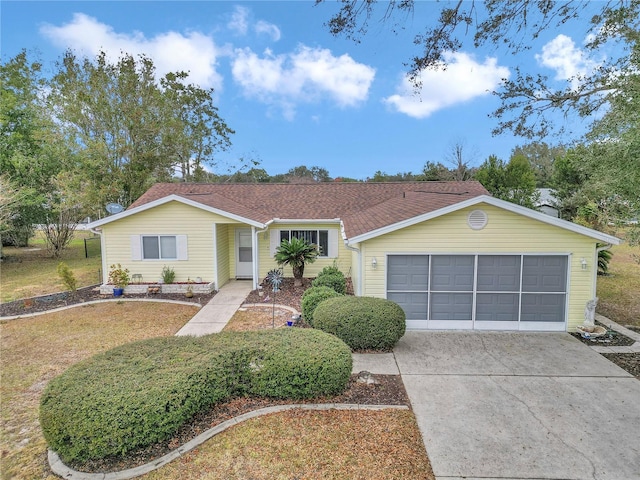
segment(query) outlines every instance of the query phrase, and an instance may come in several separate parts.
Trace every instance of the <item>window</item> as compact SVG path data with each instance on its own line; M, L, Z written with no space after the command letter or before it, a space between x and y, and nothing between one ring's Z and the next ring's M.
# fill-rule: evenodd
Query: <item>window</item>
M151 259L177 259L177 240L176 236L155 235L153 236L142 236L142 258L146 260Z
M289 241L292 238L303 239L309 243L317 245L319 250L319 257L329 257L329 239L328 230L280 230L280 241L285 240Z

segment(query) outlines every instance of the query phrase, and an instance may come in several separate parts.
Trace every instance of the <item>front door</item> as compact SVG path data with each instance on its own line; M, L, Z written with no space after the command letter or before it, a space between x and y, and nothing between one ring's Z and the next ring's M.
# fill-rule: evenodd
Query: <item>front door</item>
M252 234L251 229L245 228L238 228L236 231L236 278L252 278L253 276Z

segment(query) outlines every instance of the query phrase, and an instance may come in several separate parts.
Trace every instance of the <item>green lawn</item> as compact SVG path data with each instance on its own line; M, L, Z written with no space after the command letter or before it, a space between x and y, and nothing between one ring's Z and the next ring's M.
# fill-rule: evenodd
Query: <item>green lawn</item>
M631 325L640 327L640 246L630 246L627 242L611 248L613 256L610 262L608 276L598 276L597 293L599 300L597 312L622 325Z
M99 254L99 240L90 240L90 258L86 259L85 254L84 239L95 237L92 233L84 231L77 231L74 238L59 260L51 258L46 249L45 242L41 235L36 235L30 242L28 248L3 247L3 253L5 257L0 268L0 302L6 302L38 295L53 293L65 290L56 270L58 263L63 261L70 267L78 281L78 286L86 286L101 283L101 279L99 274L101 267L101 258Z

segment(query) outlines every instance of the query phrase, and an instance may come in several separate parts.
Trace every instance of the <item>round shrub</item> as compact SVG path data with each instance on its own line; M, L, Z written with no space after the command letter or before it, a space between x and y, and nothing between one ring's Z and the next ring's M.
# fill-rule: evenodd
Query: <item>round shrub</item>
M337 297L342 295L331 288L326 286L314 286L305 291L302 297L301 304L302 314L305 321L313 326L313 322L314 312L317 306L323 301L327 299Z
M250 394L280 398L309 398L339 393L345 389L351 372L351 355L348 346L331 335L310 329L280 329L260 332L230 332L202 337L173 337L136 342L112 349L73 366L48 384L41 399L40 421L45 438L50 446L65 462L79 462L111 456L120 456L139 448L170 438L179 427L199 412L237 396Z
M352 356L349 347L337 337L315 329L289 328L272 335L268 347L260 351L260 356L253 359L250 394L278 398L300 399L339 394L346 388L352 369Z
M344 294L346 293L346 280L343 274L339 271L336 273L332 273L322 274L312 281L312 287L316 287L325 286L331 288L337 292L337 293Z
M389 351L405 333L406 325L406 315L399 305L391 301L382 298L345 296L329 299L322 302L316 309L314 313L314 327L337 336L345 342L353 350L370 350Z

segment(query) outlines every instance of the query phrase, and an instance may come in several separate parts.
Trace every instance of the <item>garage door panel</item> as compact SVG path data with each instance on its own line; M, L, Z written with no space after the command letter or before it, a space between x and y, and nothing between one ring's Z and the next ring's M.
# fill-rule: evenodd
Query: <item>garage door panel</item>
M406 315L407 320L427 320L428 302L428 293L418 293L390 292L387 297L390 300L395 302L402 307Z
M473 291L474 257L469 255L438 255L432 257L432 265L431 269L432 281L431 289L435 291Z
M477 291L511 291L509 292L519 291L520 285L520 277L521 257L518 255L480 255L478 258Z
M432 293L430 298L431 302L431 306L430 319L437 320L472 320L473 295L470 293Z
M522 290L528 292L564 292L566 288L567 260L567 256L534 256L532 255L523 257L523 283Z
M476 321L491 321L512 322L518 320L519 310L519 294L501 294L493 293L489 294L485 293L478 293L476 299Z
M521 321L526 322L564 322L565 312L565 295L537 294L522 294L522 306Z
M426 291L428 287L429 257L426 255L393 255L388 257L388 273L387 282L389 290L422 290Z

